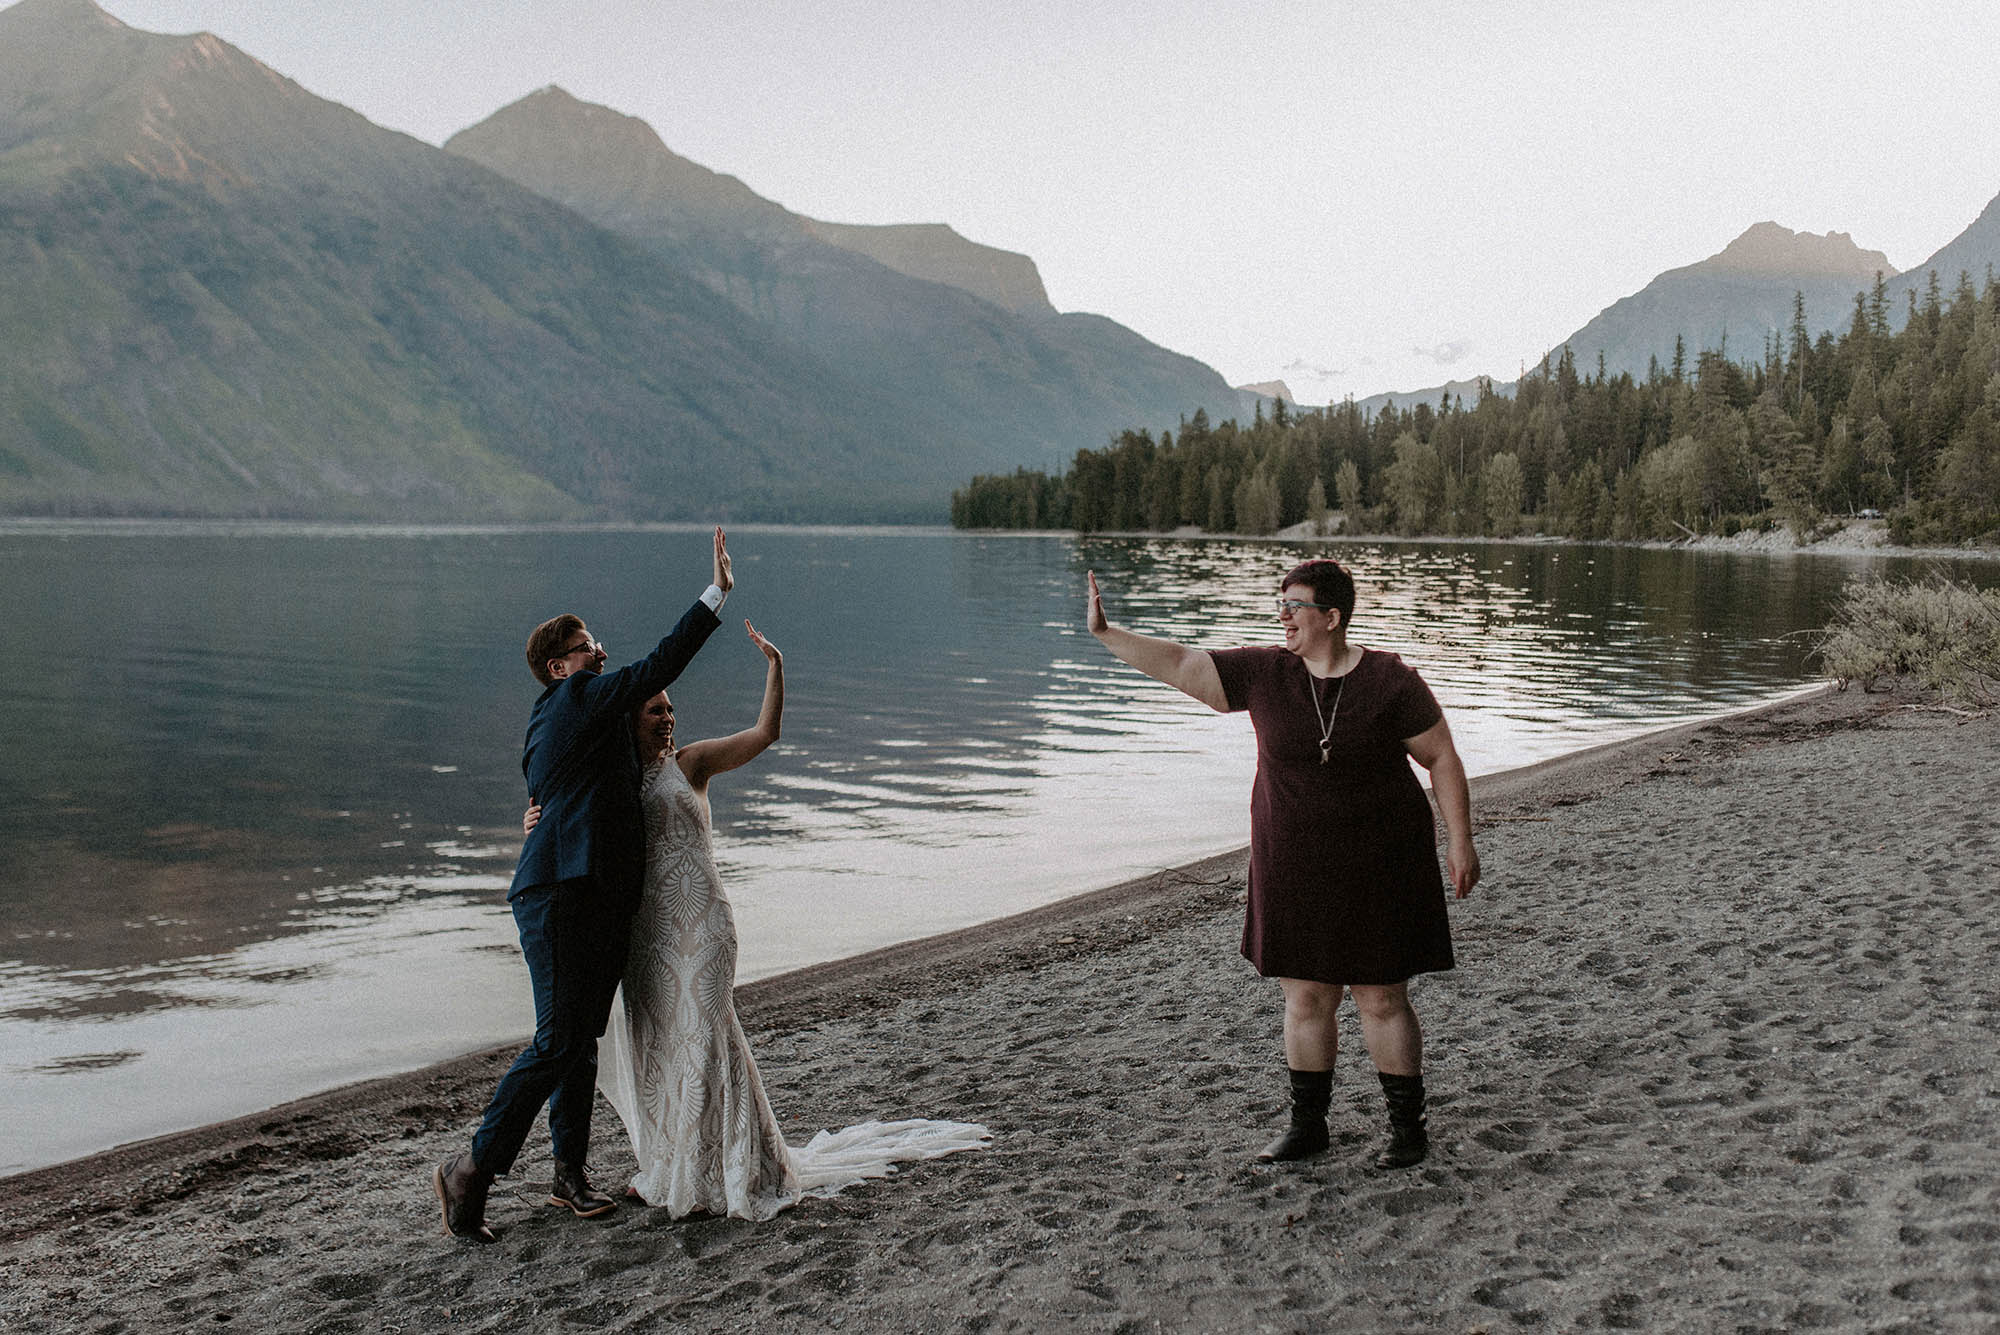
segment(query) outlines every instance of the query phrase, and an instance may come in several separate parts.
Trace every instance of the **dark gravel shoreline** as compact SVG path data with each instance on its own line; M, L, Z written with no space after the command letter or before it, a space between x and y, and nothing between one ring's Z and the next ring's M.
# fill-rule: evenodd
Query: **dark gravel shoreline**
M185 1199L219 1182L287 1164L337 1160L359 1152L370 1138L410 1138L474 1119L520 1045L514 1042L404 1073L355 1083L227 1121L157 1137L0 1179L0 1243L131 1205ZM747 1032L787 1031L950 992L985 977L1129 945L1167 926L1241 903L1248 850L1238 850L989 922L738 986L736 1005ZM1473 781L1475 816L1479 828L1529 818L1543 805L1562 805L1686 762L1689 749L1715 749L1840 729L1887 708L1894 697L1830 691L1597 747Z
M462 1142L512 1047L305 1099L261 1114L0 1180L0 1325L11 1331L209 1328L347 1331L464 1328L1011 1330L1995 1329L2000 1168L1991 1057L2000 1015L1982 978L2000 941L1990 792L2000 768L2000 728L1879 696L1824 692L1474 781L1474 805L1490 881L1453 912L1462 968L1422 981L1437 1152L1420 1170L1384 1175L1365 1167L1381 1114L1357 1044L1342 1055L1333 1152L1302 1167L1251 1162L1282 1104L1275 991L1234 957L1243 854L1231 854L972 929L746 985L738 1001L789 1136L877 1115L966 1117L994 1127L995 1144L752 1225L627 1208L602 1225L543 1209L533 1154L495 1197L501 1244L471 1249L442 1238L424 1182L428 1164ZM601 1174L615 1182L624 1152L608 1113L599 1115Z

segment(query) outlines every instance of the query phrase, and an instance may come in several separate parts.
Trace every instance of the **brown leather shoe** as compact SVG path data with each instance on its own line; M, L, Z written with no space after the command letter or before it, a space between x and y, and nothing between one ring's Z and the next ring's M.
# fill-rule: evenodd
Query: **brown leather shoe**
M467 1153L462 1152L445 1158L433 1171L433 1188L440 1205L445 1230L451 1235L483 1244L495 1242L496 1237L484 1222L484 1210L494 1174L478 1169Z
M556 1159L549 1204L569 1208L577 1217L588 1218L597 1217L615 1210L618 1204L616 1199L596 1190L589 1181L583 1165L571 1165Z

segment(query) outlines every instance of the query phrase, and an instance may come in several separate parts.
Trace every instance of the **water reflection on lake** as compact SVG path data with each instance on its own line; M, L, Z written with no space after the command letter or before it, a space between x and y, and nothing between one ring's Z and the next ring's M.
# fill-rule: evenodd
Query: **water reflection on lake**
M520 731L536 689L519 654L527 629L556 610L578 610L621 662L646 650L707 582L706 537L698 528L531 531L20 523L0 527L10 611L0 624L17 671L0 701L6 755L0 886L8 929L0 955L0 1173L519 1036L530 1022L503 894L518 840ZM1275 641L1270 601L1278 574L1318 550L1351 564L1362 591L1354 637L1415 662L1442 699L1475 774L1788 692L1808 679L1802 630L1820 624L1843 583L1858 572L1915 573L1890 561L1523 545L1263 543L961 535L938 531L744 529L731 535L740 580L716 637L673 691L685 738L745 727L755 716L763 662L740 628L747 616L785 650L789 687L783 742L714 788L718 850L739 917L744 978L976 922L1243 842L1253 754L1246 720L1216 715L1119 665L1081 630L1083 570L1097 570L1114 620L1209 646Z

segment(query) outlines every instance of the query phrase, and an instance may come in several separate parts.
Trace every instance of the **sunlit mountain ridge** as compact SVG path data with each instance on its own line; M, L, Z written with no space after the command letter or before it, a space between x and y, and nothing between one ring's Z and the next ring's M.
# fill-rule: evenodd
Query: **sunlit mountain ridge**
M331 517L936 520L954 482L969 472L1049 464L1137 419L1168 425L1196 407L1231 412L1239 400L1216 373L1098 317L1019 312L802 232L785 246L813 249L826 275L778 267L784 298L833 309L833 288L870 294L841 318L874 340L874 360L746 302L715 274L757 278L652 237L601 224L466 158L372 124L211 35L166 36L133 30L86 0L25 0L0 13L0 512ZM763 265L763 242L747 232L735 245Z
M1808 333L1843 332L1851 323L1857 294L1872 297L1877 275L1881 277L1891 325L1901 327L1912 291L1921 299L1933 272L1947 294L1963 272L1981 287L1989 270L2000 266L2000 195L1972 223L1922 263L1900 274L1881 251L1862 248L1845 232L1796 232L1770 221L1755 223L1712 257L1660 273L1643 288L1612 303L1582 327L1549 347L1551 361L1567 347L1581 373L1593 373L1601 353L1607 373L1645 377L1654 361L1669 370L1677 339L1690 363L1703 349L1720 349L1735 360L1760 360L1767 338L1790 339L1795 298L1802 299ZM1446 393L1469 397L1477 391L1477 376L1440 386L1374 395L1356 401L1363 410L1376 411L1386 402L1436 404ZM1491 379L1502 391L1510 388L1520 368L1495 368Z

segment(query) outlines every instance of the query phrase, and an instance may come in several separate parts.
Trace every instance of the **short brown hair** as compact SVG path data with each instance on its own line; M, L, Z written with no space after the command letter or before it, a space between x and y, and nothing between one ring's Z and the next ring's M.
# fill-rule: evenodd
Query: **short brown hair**
M584 622L574 614L565 613L538 625L527 640L526 655L531 672L544 687L553 685L556 679L548 673L548 663L561 655L561 651L575 634L586 629Z
M1356 599L1355 585L1350 574L1336 561L1322 558L1309 560L1296 566L1282 578L1280 589L1302 584L1313 590L1315 603L1333 607L1341 613L1341 629L1346 630L1351 621Z

